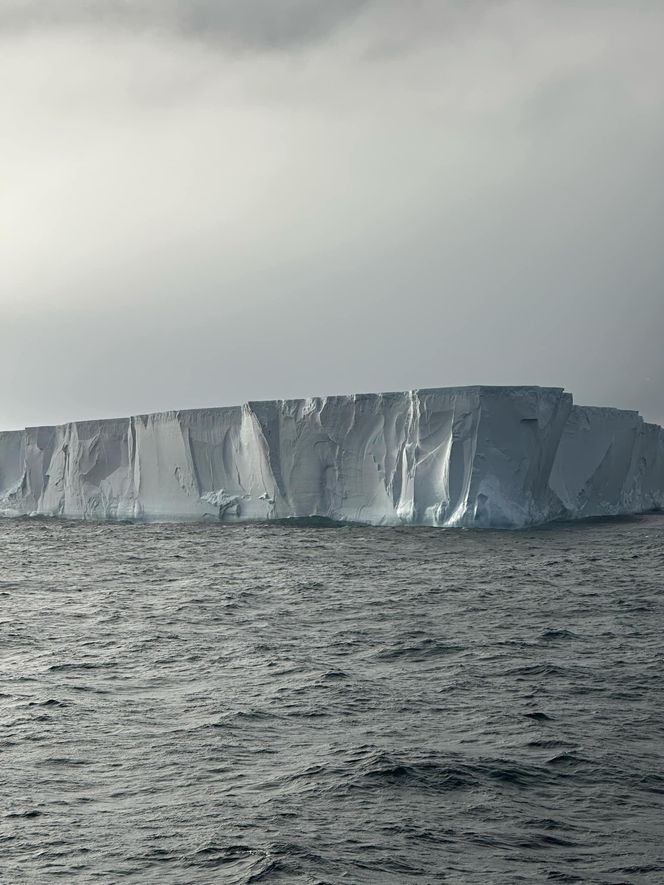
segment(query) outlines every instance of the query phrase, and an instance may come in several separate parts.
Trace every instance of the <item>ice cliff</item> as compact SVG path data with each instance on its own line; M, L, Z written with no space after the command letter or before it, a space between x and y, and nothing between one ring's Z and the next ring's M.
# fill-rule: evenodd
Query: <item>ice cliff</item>
M643 512L664 506L664 431L633 412L573 405L571 395L558 388L522 387L467 387L248 403L237 407L167 412L121 419L86 421L0 433L0 515L38 514L84 518L267 520L315 516L375 524L519 527L556 519Z

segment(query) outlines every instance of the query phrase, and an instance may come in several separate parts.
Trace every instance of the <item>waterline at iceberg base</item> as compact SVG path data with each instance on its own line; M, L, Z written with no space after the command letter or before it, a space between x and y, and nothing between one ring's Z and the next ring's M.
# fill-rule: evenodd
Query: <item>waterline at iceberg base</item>
M57 426L0 432L0 515L45 515L92 519L188 520L210 518L229 522L317 517L350 522L470 527L521 527L558 519L639 513L664 507L664 428L645 422L637 412L575 405L563 388L474 386L247 403L243 406L166 412L116 419L73 422Z

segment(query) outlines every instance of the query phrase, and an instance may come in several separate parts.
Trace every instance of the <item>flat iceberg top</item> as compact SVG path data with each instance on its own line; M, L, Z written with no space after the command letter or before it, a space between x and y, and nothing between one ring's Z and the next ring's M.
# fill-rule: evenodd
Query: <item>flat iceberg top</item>
M559 387L474 385L379 393L366 393L250 402L236 406L166 411L129 417L79 421L0 433L0 513L11 515L37 514L87 518L264 520L311 517L366 523L482 527L520 527L553 519L639 512L664 505L664 432L632 411L574 405L570 394Z
M271 400L251 400L239 405L211 406L140 413L129 416L104 418L80 419L53 425L31 425L24 429L29 431L54 429L74 424L79 427L89 427L106 426L133 419L146 421L151 420L166 420L188 415L223 416L241 408L271 404L304 405L311 402L328 401L358 401L377 398L388 400L399 399L406 397L442 394L473 394L491 396L501 395L520 396L531 395L535 392L549 392L554 395L561 395L565 389L561 387L545 387L534 385L466 385L460 386L429 388L416 388L404 391L360 392L344 394L314 395L306 397ZM0 432L1 433L22 433L23 430L0 431Z

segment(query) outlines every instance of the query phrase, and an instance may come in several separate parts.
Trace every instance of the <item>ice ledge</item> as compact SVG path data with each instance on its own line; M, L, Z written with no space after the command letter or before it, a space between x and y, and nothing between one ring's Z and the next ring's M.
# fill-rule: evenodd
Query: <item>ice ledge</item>
M164 412L123 418L86 421L0 433L0 516L37 514L100 519L215 519L235 521L320 517L333 520L382 524L519 527L557 519L642 512L664 506L664 431L631 411L573 405L571 395L556 387L477 386L255 402L241 406Z

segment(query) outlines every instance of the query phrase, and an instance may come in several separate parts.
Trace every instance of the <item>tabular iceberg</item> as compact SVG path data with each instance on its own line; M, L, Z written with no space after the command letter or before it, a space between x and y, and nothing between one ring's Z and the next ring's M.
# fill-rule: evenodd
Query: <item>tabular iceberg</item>
M86 421L0 433L0 513L4 515L47 515L94 519L213 519L236 521L318 517L363 523L474 527L521 527L557 519L635 513L664 507L664 429L645 422L636 412L573 405L572 397L561 388L476 386L249 403L236 407L166 412L120 419Z

